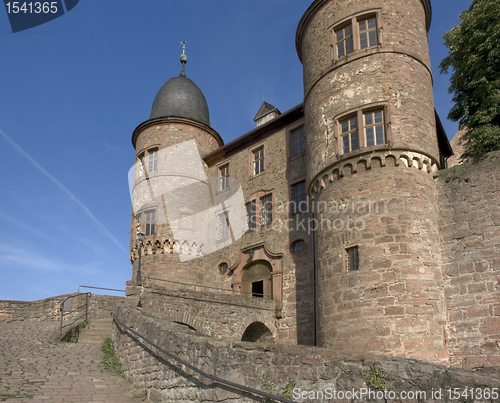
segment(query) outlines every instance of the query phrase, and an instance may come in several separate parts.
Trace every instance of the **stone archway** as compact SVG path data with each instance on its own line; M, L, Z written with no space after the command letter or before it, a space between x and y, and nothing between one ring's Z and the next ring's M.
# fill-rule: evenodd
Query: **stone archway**
M241 278L241 293L246 296L260 297L261 298L272 299L272 267L267 261L257 261L249 264L243 268L243 272Z
M249 342L261 342L274 343L274 338L270 329L264 324L260 322L253 322L247 327L242 336L241 340Z
M277 302L276 308L280 311L281 309L283 282L282 277L282 262L283 254L270 252L264 242L243 248L240 252L240 255L234 266L228 269L233 273L233 280L232 287L235 294L239 294L245 290L245 295L253 295L252 284L262 281L262 285L256 283L254 291L257 291L258 287L262 287L263 292L261 294L270 296L269 298ZM265 282L269 279L270 282Z

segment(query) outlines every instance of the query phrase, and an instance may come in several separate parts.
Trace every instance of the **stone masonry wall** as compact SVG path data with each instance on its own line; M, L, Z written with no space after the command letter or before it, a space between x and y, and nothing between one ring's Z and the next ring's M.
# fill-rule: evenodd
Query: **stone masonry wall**
M74 295L72 306L74 308L84 304L86 296L74 294L67 294L36 301L0 301L0 322L15 321L31 321L60 320L60 304L68 297ZM122 297L92 294L89 300L89 318L95 319L108 318L110 313L115 310L119 306L125 304L126 298Z
M440 219L439 223L447 310L447 344L450 354L450 361L452 365L468 368L500 365L500 166L500 152L495 152L487 155L479 161L458 166L440 172L437 184Z
M270 331L272 336L267 339L273 342L277 334L275 314L275 304L273 300L228 294L217 294L215 290L200 292L179 288L179 285L169 284L163 286L145 283L141 284L130 281L127 288L127 294L130 299L134 299L142 308L143 312L159 319L164 319L187 325L204 335L210 335L216 338L241 340L243 334L249 325L256 322L264 324Z
M259 390L282 396L287 389L294 401L310 401L321 402L332 401L326 394L329 388L345 392L377 391L374 387L368 385L370 376L367 372L373 364L388 376L386 387L389 392L426 392L418 398L394 399L389 401L420 402L447 401L448 388L479 388L483 390L497 388L500 375L499 371L477 372L447 368L414 360L398 359L386 359L367 354L350 355L342 352L336 352L315 347L224 341L201 335L181 325L151 317L138 308L119 308L116 313L119 320L170 353L211 375ZM250 395L236 389L210 381L166 356L115 322L113 333L116 353L121 362L125 377L138 388L145 389L150 401L183 403L194 402L262 402L264 398ZM368 400L366 395L356 399L342 399L339 401L385 401L374 396ZM441 389L442 399L432 399L431 392ZM324 399L310 392L322 391ZM303 392L308 400L297 399ZM495 399L480 399L485 402Z

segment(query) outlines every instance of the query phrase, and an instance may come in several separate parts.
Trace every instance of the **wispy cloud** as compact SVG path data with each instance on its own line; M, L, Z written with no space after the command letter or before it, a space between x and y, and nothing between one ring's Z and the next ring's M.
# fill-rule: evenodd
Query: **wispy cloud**
M0 219L6 221L11 224L15 225L17 227L21 227L26 229L33 233L37 234L37 235L53 242L57 242L55 240L42 231L21 221L17 219L14 219L1 211L0 212Z
M0 135L9 143L40 172L55 185L61 190L75 203L82 208L85 213L103 233L125 253L128 254L128 252L119 242L107 229L94 215L84 203L80 200L65 186L47 171L34 159L6 134L0 129Z
M24 268L39 269L46 271L57 271L59 270L64 266L56 260L52 260L23 248L19 248L13 245L6 244L0 246L0 263L3 265L12 265Z

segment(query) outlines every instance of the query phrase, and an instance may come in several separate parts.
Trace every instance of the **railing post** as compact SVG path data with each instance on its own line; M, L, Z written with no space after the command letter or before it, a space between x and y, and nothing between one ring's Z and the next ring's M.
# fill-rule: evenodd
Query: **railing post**
M60 337L62 337L62 333L63 321L63 309L61 305L60 308L61 315L60 328Z
M86 321L88 321L88 307L89 293L86 293Z

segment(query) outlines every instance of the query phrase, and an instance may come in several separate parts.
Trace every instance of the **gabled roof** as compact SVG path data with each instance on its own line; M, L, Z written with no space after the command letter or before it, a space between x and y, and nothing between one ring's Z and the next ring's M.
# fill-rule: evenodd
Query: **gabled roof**
M254 119L254 121L256 121L260 119L270 113L274 111L279 115L282 113L277 109L277 108L270 104L266 102L263 102L262 106L261 106L256 115Z

